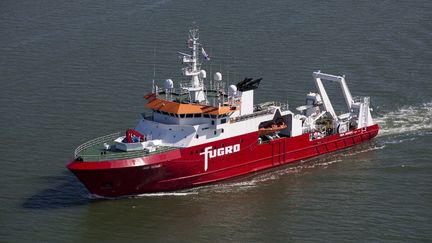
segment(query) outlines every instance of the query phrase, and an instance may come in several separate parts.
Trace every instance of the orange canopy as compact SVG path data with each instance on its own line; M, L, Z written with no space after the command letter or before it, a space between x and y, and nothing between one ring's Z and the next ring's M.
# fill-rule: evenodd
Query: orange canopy
M179 114L189 114L204 113L212 115L220 115L233 112L237 110L237 108L233 106L224 106L218 107L210 106L195 104L184 104L172 101L161 99L155 96L156 95L151 93L144 96L148 101L145 107L155 110L163 111L165 112Z

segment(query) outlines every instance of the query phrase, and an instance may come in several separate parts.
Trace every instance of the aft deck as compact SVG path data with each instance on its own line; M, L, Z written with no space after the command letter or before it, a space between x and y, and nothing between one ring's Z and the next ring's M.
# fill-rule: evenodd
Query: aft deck
M161 153L172 150L176 149L179 147L163 146L157 146L155 151L151 152L146 151L142 150L136 151L124 151L118 150L114 148L114 140L121 136L119 132L112 134L97 138L89 141L79 146L75 151L74 158L77 160L86 162L89 161L95 162L96 161L103 161L118 160L149 156L152 155ZM108 144L112 149L105 149L105 144Z

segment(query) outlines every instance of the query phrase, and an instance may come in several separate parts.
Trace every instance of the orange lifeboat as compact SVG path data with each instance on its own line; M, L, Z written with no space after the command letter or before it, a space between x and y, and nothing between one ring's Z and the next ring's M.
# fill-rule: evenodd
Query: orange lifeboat
M269 126L260 128L259 129L258 131L260 136L269 134L277 132L282 130L288 127L287 126L284 122L279 122L278 124L274 123Z

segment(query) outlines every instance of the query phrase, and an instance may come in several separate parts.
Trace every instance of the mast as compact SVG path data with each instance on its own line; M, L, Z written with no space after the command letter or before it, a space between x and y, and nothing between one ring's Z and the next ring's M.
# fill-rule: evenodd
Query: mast
M188 46L191 50L191 54L184 53L178 52L181 56L182 62L187 65L182 69L183 76L190 77L190 84L181 84L181 88L188 91L191 103L199 103L207 100L205 95L203 79L206 78L206 74L205 70L201 70L201 66L199 62L199 52L201 45L199 42L199 33L197 28L191 28L189 31ZM204 55L204 50L201 50L203 53Z

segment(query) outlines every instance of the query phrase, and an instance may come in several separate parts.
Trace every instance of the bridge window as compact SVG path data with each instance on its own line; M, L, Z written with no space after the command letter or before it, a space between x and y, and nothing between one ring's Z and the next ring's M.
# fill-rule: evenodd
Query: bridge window
M186 118L192 118L193 116L193 114L186 114Z
M200 113L196 113L198 114L194 114L194 117L201 117L203 115Z

